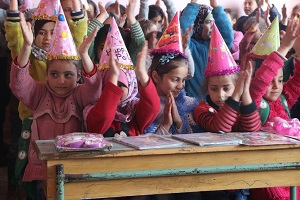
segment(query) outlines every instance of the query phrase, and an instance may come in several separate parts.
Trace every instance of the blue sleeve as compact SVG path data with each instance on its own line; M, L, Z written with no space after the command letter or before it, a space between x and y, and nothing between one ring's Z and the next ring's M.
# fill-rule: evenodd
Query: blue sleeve
M212 13L215 20L215 22L225 42L229 49L232 47L233 39L234 41L234 36L233 29L231 23L228 18L222 6L218 6L212 10Z
M280 23L281 19L281 15L275 6L274 4L270 10L269 16L270 14L269 20L272 22L276 17L277 16L278 16L278 20Z
M185 34L187 29L193 24L195 20L199 10L199 4L197 3L188 3L186 7L184 9L180 18L180 24L182 32L182 34Z

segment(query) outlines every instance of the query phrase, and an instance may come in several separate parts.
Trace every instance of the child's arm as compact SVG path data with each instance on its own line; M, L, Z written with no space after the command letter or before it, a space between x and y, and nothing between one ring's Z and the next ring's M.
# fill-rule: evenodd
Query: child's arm
M31 46L33 42L33 35L30 22L26 22L23 13L20 13L21 24L22 34L23 32L24 43L20 52L20 53L17 58L17 61L20 67L25 67L28 62L29 62L29 58L31 51Z
M230 98L228 98L228 99L223 107L218 112L206 102L204 101L200 102L194 111L194 118L196 123L202 128L206 131L215 132L231 132L234 124L235 123L238 116L238 112L239 102L236 102Z
M138 17L138 20L144 20L148 19L149 7L149 3L148 1L150 0L140 0L140 5Z
M131 32L131 41L128 50L131 57L132 61L135 66L136 63L138 51L139 53L141 49L145 40L145 36L144 35L141 27L139 22L135 19L134 12L136 6L137 0L129 0L126 11L127 17L127 24L130 28Z
M176 10L174 2L171 0L162 0L164 3L165 4L168 17L166 18L168 18L168 22L170 22L173 18L175 16ZM165 28L167 28L166 26Z
M199 9L199 3L198 5L197 0L191 0L191 2L187 4L187 5L182 12L180 18L180 24L183 35L193 23L194 25L194 22L198 13Z
M245 71L245 75L244 90L242 95L241 98L240 113L241 113L238 126L239 130L237 131L244 131L248 132L259 131L261 127L261 122L259 113L255 104L250 95L250 86L253 67L249 61L246 67Z
M148 52L148 45L147 41L145 41L141 52L139 53L135 70L136 75L139 82L139 87L140 99L138 103L136 108L135 117L136 123L140 133L142 134L144 131L144 129L148 127L153 121L157 116L160 110L160 100L157 93L156 89L147 72L146 67L146 59Z
M88 28L87 35L91 34L93 30L97 27L102 28L104 26L104 22L109 18L109 15L106 10L103 6L101 2L99 2L98 4L99 12L101 13L88 24ZM94 39L91 44L89 50L89 55L93 61L97 60L95 59L97 55L95 55L94 46Z
M83 41L84 36L87 34L87 17L86 17L81 9L81 5L79 0L72 0L73 5L73 9L71 13L72 19L70 19L68 20L68 24L74 40L76 47L79 48L79 47Z
M10 5L9 10L5 11L7 12L7 16L6 20L4 24L5 26L5 36L8 43L7 45L11 52L11 58L13 59L17 56L18 56L23 45L24 40L23 39L22 32L20 24L20 15L18 9L18 4L17 0L10 0Z
M98 29L97 26L92 33L87 37L86 35L83 42L80 46L78 50L81 58L85 73L90 74L93 70L95 68L94 64L88 54L88 50L97 33Z

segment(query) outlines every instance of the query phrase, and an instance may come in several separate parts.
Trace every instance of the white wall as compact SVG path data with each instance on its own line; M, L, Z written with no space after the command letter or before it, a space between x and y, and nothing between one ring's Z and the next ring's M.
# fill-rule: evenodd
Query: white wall
M225 8L231 8L236 10L239 16L244 14L242 7L243 9L243 0L219 0L218 2ZM282 5L285 3L286 4L288 17L293 7L294 6L298 3L300 3L299 0L268 0L275 5L280 12L281 12ZM190 1L191 0L173 0L175 6L178 10L182 10ZM209 0L198 0L198 3L208 4L209 6ZM97 2L101 1L104 6L109 0L95 0L93 1ZM119 0L120 3L125 6L128 2L128 0ZM34 7L35 6L37 6L39 2L39 0L33 0ZM155 0L149 0L149 4L153 4L157 1ZM137 6L136 13L138 13L138 7L140 6Z

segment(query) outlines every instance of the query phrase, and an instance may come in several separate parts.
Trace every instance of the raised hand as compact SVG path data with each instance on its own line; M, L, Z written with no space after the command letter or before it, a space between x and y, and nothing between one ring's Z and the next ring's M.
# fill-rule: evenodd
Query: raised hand
M212 8L215 8L219 6L218 2L216 1L218 0L210 0L210 4Z
M33 33L32 31L30 22L26 22L25 19L24 14L22 13L20 13L20 23L24 40L24 42L21 50L17 58L17 61L20 67L25 67L28 62L31 51L31 46L33 42Z
M96 27L93 31L89 36L85 36L83 41L78 50L79 53L81 58L84 69L86 73L90 73L93 70L94 66L94 65L89 55L88 54L88 50L97 33L99 29L99 27Z
M136 19L134 15L137 2L137 0L129 0L128 4L126 8L127 21L129 26L136 23Z
M296 41L297 37L299 37L300 30L299 26L300 26L299 20L289 20L287 26L286 31L281 41L281 43L277 51L283 55L284 57L293 46L295 41Z
M268 27L269 27L271 23L269 19L270 9L269 5L264 13L264 19Z
M287 9L285 4L283 4L283 6L281 10L282 12L282 18L281 22L283 25L287 25Z
M181 128L182 124L183 123L178 111L177 107L173 94L170 92L168 96L170 96L172 105L171 109L172 117L173 122L176 124L176 128L179 129Z
M149 81L149 76L147 72L146 65L146 60L148 53L148 42L146 41L145 40L143 46L141 50L138 54L137 59L135 70L136 75L137 79L138 80L140 84L143 88L147 86Z
M165 128L168 132L173 123L172 112L172 100L170 95L171 94L167 95L166 101L164 109L164 119L163 124L162 124L164 128Z
M182 45L184 50L188 45L188 42L190 38L192 30L193 30L193 25L194 27L193 23L186 31L186 33L182 35Z
M115 85L118 86L118 79L120 74L120 70L119 67L118 67L115 59L114 48L111 48L110 58L109 63L111 73L110 76L109 80Z
M235 87L234 91L231 97L234 101L239 102L240 102L242 94L243 94L244 90L244 86L246 78L246 74L245 71L241 71L237 80L236 79Z
M243 93L241 97L241 101L243 105L250 105L252 103L252 99L250 93L250 89L251 79L253 71L252 61L248 61L246 68L244 74L245 72L245 77L244 88Z
M104 23L106 19L110 18L109 17L109 13L108 15L107 11L103 6L101 2L98 2L98 6L100 14L96 17L98 21L101 21L99 22Z

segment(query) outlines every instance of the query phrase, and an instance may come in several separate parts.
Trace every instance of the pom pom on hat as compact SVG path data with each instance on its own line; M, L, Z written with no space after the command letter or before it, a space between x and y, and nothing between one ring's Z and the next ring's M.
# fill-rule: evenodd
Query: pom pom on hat
M157 54L169 54L167 53L179 54L186 58L185 54L183 52L182 41L180 25L179 20L179 14L177 11L176 13L172 20L157 43L156 46L151 52L152 55Z
M55 25L53 34L52 36L51 47L47 54L46 55L46 59L48 60L57 59L78 60L80 59L72 36L69 28L64 14L62 10L61 6L60 6L58 18Z
M249 57L253 58L257 58L264 59L270 54L278 49L280 45L280 41L279 26L278 16L276 16L276 17L273 21L269 27L260 38L254 46L248 55Z
M130 70L134 69L134 66L131 59L128 51L126 47L123 39L115 20L112 16L111 21L110 28L107 35L102 54L99 63L99 69L102 70L108 68L109 68L109 61L112 48L114 51L114 57L118 66L125 69Z
M233 58L231 53L227 46L218 29L215 23L214 22L213 27L210 43L208 58L208 62L204 75L206 77L221 75L226 75L233 74L239 71L241 69L240 68L236 63Z
M61 5L59 0L41 0L38 6L36 11L32 16L32 17L34 20L47 19L52 21L56 21L59 10L60 5Z

